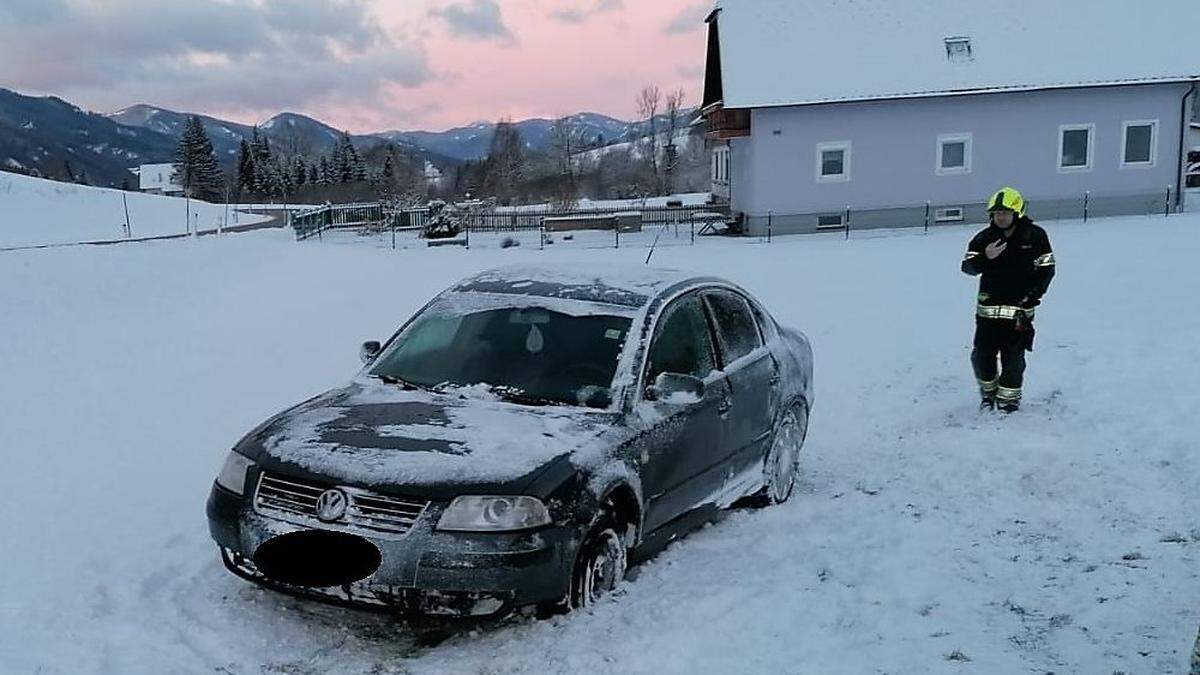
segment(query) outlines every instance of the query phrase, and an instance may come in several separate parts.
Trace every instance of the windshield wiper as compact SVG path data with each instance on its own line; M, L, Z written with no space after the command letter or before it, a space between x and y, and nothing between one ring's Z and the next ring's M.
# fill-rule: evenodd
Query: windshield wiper
M383 374L374 374L373 376L379 379L386 384L396 385L400 386L404 389L410 391L427 390L427 389L406 380L394 376Z
M541 406L562 405L563 402L552 398L536 396L526 394L502 387L494 387L491 391L505 401L515 403L522 405Z

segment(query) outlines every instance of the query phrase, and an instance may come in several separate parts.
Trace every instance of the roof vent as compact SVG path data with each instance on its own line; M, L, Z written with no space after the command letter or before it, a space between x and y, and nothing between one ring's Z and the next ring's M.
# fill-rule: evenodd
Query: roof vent
M948 60L955 63L973 61L973 51L970 37L956 36L954 37L947 37L944 39L947 57Z

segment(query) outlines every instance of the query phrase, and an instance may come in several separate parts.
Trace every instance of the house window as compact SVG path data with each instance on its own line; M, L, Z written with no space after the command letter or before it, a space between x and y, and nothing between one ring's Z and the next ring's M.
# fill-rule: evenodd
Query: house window
M816 174L818 182L844 182L850 180L851 170L851 143L847 141L839 142L822 143L817 146L816 159Z
M937 175L956 175L967 174L971 172L972 162L973 139L971 134L947 134L938 137L937 148L937 160L936 171Z
M973 49L970 37L954 36L956 37L945 37L944 41L946 49L947 59L952 62L965 62L973 60Z
M935 210L935 222L962 222L964 219L964 209L961 207L948 207Z
M836 215L824 215L818 216L817 229L819 230L834 229L842 229L844 226L844 217L841 213Z
M714 149L712 157L712 181L717 184L727 184L729 181L730 159L730 150L727 146Z
M1095 124L1065 125L1060 127L1059 138L1059 172L1090 171L1093 167L1093 156L1095 129Z
M1153 166L1156 162L1157 120L1145 120L1143 121L1128 121L1123 124L1123 136L1122 167Z

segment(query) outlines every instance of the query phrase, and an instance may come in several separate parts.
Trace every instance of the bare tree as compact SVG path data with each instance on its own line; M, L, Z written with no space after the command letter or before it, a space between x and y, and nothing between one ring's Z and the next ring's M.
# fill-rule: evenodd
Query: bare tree
M667 94L666 101L666 137L663 154L662 167L664 194L672 194L675 190L675 176L680 163L679 150L676 145L676 137L683 122L680 117L686 97L685 91L681 88Z
M645 136L642 141L643 149L643 158L647 163L651 173L656 183L656 189L662 190L659 162L658 114L662 100L661 90L655 85L646 85L640 92L637 99L637 108L640 119L646 120Z

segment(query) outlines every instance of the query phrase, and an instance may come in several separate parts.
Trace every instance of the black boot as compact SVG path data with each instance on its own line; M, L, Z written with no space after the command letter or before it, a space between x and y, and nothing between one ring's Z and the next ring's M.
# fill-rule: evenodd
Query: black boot
M997 392L996 399L996 407L1001 411L1005 413L1013 413L1018 411L1020 407L1021 397L1021 389L1017 388L1012 388L1000 387Z
M980 389L981 400L979 408L982 412L996 409L996 400L998 388L996 380L988 381L977 379Z

